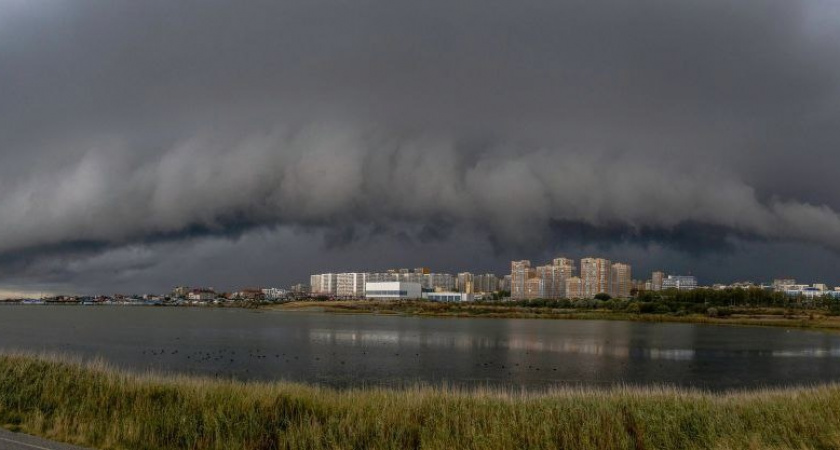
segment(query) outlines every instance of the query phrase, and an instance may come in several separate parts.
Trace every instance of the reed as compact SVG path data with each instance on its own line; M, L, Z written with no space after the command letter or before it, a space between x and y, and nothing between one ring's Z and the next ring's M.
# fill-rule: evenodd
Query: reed
M92 448L111 449L515 449L833 449L840 448L840 385L741 392L716 393L661 387L644 388L624 387L608 389L557 388L536 393L492 389L462 390L421 386L397 390L380 388L340 390L287 382L263 383L121 372L100 362L88 363L60 356L1 354L0 359L0 422L4 427Z
M802 309L793 311L783 308L751 307L740 307L735 309L736 313L722 317L711 317L705 314L689 314L633 313L620 310L589 308L561 308L522 306L515 303L447 303L417 300L391 301L361 300L341 300L337 301L299 301L267 306L262 308L290 311L311 311L350 314L404 315L425 317L476 318L554 319L563 320L606 320L663 323L685 323L730 326L755 326L811 329L834 332L840 331L840 316L827 315L826 311Z

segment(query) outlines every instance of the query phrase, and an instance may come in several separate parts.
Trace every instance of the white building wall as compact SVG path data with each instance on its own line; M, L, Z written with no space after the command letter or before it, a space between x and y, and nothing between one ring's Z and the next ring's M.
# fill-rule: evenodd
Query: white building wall
M365 297L372 299L417 299L421 298L422 291L420 283L402 282L368 282L365 286Z
M337 291L337 274L333 273L326 273L324 274L318 274L310 276L311 291L313 295L336 295Z
M344 297L360 297L364 296L365 282L366 282L367 274L363 273L341 273L336 275L337 280L336 295Z

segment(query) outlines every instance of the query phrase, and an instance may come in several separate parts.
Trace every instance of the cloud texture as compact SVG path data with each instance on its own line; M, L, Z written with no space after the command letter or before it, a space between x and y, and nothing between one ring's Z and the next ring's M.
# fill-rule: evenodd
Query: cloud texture
M840 253L840 195L834 185L840 165L840 5L831 1L605 1L444 2L360 1L222 2L218 1L72 2L0 0L0 273L15 283L58 279L68 287L105 283L95 261L122 252L127 274L144 273L143 282L156 287L170 282L159 267L166 258L198 251L201 240L269 232L280 250L296 239L311 239L310 251L289 261L278 255L270 261L274 271L293 265L324 267L346 247L361 242L413 253L420 244L488 248L475 267L504 267L504 258L597 245L637 245L640 260L661 248L671 253L666 262L681 267L681 258L743 251L742 245L779 246L775 258L790 257L786 244ZM440 261L418 261L414 264L450 266L461 259L444 251ZM255 282L294 281L266 269ZM228 249L232 261L247 253L245 243ZM360 255L358 265L374 263Z

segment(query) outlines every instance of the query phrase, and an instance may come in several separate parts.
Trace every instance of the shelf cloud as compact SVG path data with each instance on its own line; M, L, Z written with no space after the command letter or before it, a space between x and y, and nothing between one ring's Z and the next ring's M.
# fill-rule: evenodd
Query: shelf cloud
M127 281L102 281L102 261L121 254L106 267L121 267L156 288L165 288L171 274L161 261L187 255L214 240L228 240L230 261L246 258L255 234L283 235L271 270L249 272L254 283L288 283L283 267L318 268L360 242L406 251L419 245L489 247L475 268L502 268L511 255L527 256L594 245L638 247L640 261L653 247L670 253L663 262L680 266L680 258L738 254L746 246L779 246L772 258L787 258L786 246L820 249L840 263L840 192L834 187L840 168L840 6L831 1L565 1L371 1L322 1L264 2L181 1L111 2L107 8L90 2L0 1L0 283L58 282L69 288L88 289L94 279L116 289ZM293 262L279 255L295 238L313 241ZM441 250L441 261L417 261L416 265L450 266L461 260ZM387 264L389 260L371 260L359 254L358 265ZM823 259L790 269L805 271L825 264Z

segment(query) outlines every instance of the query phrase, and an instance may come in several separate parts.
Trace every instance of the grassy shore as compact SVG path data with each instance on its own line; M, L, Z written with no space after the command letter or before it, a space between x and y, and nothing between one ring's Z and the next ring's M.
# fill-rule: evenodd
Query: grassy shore
M765 326L813 329L825 331L840 331L840 316L831 316L820 310L804 310L792 311L782 308L734 308L732 314L725 317L712 317L702 314L686 314L682 315L643 313L639 314L601 309L573 309L517 306L500 303L447 303L424 301L382 301L362 300L340 301L324 301L308 300L268 306L266 308L294 311L319 311L335 313L349 313L443 317L527 318L577 320L612 320L652 322L694 323L718 325Z
M840 449L840 385L718 394L663 388L619 388L607 390L559 389L541 393L514 393L490 390L462 391L423 387L405 390L370 389L342 391L290 383L246 383L195 378L129 374L115 371L102 364L84 364L63 359L0 354L0 425L12 429L94 448L113 449L400 449L404 448L457 449L567 448L572 449Z

